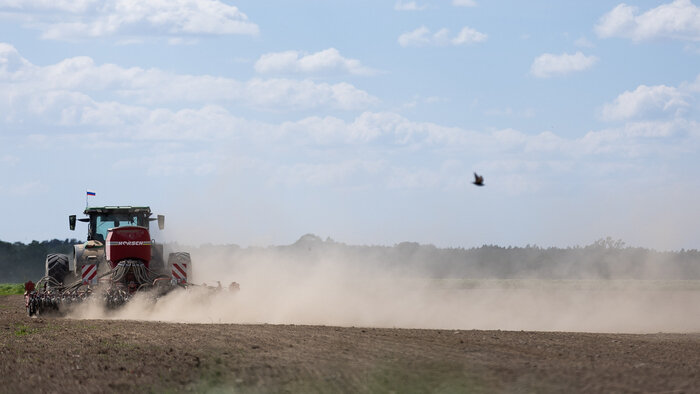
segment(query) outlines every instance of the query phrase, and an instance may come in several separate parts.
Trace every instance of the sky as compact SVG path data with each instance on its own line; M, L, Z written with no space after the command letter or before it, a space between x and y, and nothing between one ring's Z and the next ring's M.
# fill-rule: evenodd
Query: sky
M391 245L408 240L447 248L498 245L576 246L609 236L631 245L667 250L700 248L700 116L700 7L689 0L621 2L457 0L337 1L105 0L0 0L0 240L14 242L85 237L86 228L69 231L67 215L83 213L88 188L96 192L89 205L147 205L166 217L166 230L155 236L176 242L251 245L290 244L307 232L349 244ZM473 186L474 171L484 176L485 187Z

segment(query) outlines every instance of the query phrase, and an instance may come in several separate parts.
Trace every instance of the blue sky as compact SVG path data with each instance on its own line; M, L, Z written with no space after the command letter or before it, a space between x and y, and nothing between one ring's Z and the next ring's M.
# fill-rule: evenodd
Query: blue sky
M331 1L106 0L0 0L0 201L3 211L0 240L17 241L84 236L84 230L69 232L66 216L83 210L86 189L96 190L93 205L148 205L167 216L167 231L156 236L187 243L287 244L308 232L352 244L392 244L406 240L455 247L486 244L560 246L583 245L608 235L631 244L664 249L700 247L699 179L700 8L690 1L589 2L563 1L518 2L469 0ZM473 187L473 171L484 175L486 188Z

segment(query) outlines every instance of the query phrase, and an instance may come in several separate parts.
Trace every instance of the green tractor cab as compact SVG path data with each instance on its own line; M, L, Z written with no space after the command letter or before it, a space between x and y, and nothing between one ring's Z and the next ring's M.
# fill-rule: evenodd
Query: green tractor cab
M144 227L149 229L149 223L157 220L159 229L163 231L165 218L163 215L157 215L157 218L151 218L152 214L150 207L112 206L107 206L103 207L90 207L85 209L84 214L89 217L77 219L77 221L89 223L87 241L94 240L101 242L105 241L108 229L127 225ZM75 230L76 222L76 215L69 215L69 225L71 230Z

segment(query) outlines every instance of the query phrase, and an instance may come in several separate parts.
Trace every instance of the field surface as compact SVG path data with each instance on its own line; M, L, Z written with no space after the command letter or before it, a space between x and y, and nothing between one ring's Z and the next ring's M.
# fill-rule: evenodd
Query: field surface
M22 295L7 295L0 298L0 392L67 392L76 393L109 392L201 392L224 393L289 392L374 392L421 393L504 392L508 393L553 392L613 393L617 392L690 393L700 391L700 334L605 334L550 332L424 330L288 325L192 324L130 321L126 320L76 320L52 317L29 318L25 314Z

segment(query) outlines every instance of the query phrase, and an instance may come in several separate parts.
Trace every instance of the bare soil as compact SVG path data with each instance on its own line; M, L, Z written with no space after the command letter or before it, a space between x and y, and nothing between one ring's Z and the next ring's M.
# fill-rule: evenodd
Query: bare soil
M0 392L61 392L82 393L105 392L325 392L363 393L368 392L425 393L502 392L510 393L555 392L613 393L618 392L700 393L700 334L654 334L648 335L571 333L565 332L468 331L281 325L185 324L116 320L73 320L56 317L28 318L25 313L22 296L0 296Z

